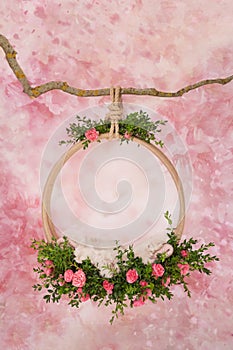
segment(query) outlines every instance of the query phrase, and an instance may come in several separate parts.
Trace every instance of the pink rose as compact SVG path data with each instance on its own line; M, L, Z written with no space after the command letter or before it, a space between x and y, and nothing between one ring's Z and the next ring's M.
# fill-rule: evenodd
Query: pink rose
M188 255L188 254L186 250L182 250L181 253L182 258L183 257L187 257Z
M46 266L51 268L52 267L54 266L52 261L50 260L46 260L45 263Z
M145 303L142 296L141 298L140 296L140 298L133 301L133 305L134 307L138 307L144 305Z
M52 267L48 268L44 268L46 269L44 271L47 276L51 276L54 270L54 268Z
M144 296L145 301L148 297L152 295L152 293L151 289L147 288L145 289L143 289L143 293L147 294L145 295ZM148 286L148 282L144 281L140 281L139 285L140 284L143 288L144 287Z
M146 296L148 297L152 295L152 293L151 289L147 288L146 291Z
M103 287L107 292L107 294L112 294L112 291L114 287L114 284L111 283L106 280L104 280L103 283Z
M147 286L149 284L145 281L140 281L140 283L139 284L144 287L145 286Z
M71 269L67 269L69 270L66 270L64 274L64 278L65 282L71 282L73 278L74 273Z
M83 292L81 287L80 286L77 290L77 293L80 298Z
M74 286L79 287L83 287L85 285L86 281L86 276L82 269L79 269L78 271L73 274L72 283Z
M44 264L45 264L46 267L44 271L47 276L51 276L54 270L54 266L53 261L49 260L46 260Z
M152 264L152 270L153 270L152 274L157 278L163 276L163 275L165 271L164 267L160 264Z
M162 279L162 284L164 287L168 287L169 283L170 285L170 279L171 281L170 277L167 277L165 281L165 279Z
M62 286L65 284L64 278L62 274L60 274L59 277L58 283L61 287Z
M85 137L90 141L96 141L99 135L99 132L94 128L90 129L85 132Z
M127 271L126 275L126 279L128 283L134 283L138 278L139 277L137 271L135 269L131 269Z
M84 295L82 295L81 300L81 302L85 302L89 300L90 299L90 295L88 294Z
M127 132L125 132L124 137L126 139L130 139L131 138L131 134L130 134Z
M78 288L77 293L82 303L83 302L84 302L90 299L90 295L88 294L84 295L82 289L83 288Z
M186 275L189 271L189 264L177 264L178 268L179 267L181 275Z

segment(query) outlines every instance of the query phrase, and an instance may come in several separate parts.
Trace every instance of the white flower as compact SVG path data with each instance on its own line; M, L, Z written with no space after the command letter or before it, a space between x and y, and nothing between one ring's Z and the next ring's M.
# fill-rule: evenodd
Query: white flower
M81 263L85 258L89 257L92 263L93 264L97 267L98 267L102 276L107 278L112 277L112 272L104 267L109 266L111 270L116 270L115 251L112 250L114 249L101 249L84 246L79 245L75 250L74 252L75 256L75 261L79 263Z

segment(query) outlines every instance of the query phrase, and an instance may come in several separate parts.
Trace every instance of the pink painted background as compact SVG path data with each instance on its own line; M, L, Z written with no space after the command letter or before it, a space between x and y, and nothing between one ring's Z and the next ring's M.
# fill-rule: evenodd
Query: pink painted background
M43 238L40 204L41 196L39 178L40 162L46 144L56 128L66 119L80 110L107 102L109 98L78 98L59 92L51 92L36 99L31 99L23 93L20 85L11 71L1 49L0 56L1 167L0 294L0 349L19 350L81 349L106 350L132 349L233 350L233 275L232 271L233 241L232 205L233 142L233 83L203 87L176 99L148 97L124 96L123 102L141 104L165 116L174 126L188 148L193 168L193 192L187 215L185 235L209 242L214 240L216 247L211 251L222 260L213 266L212 276L193 275L189 280L193 299L188 299L177 286L174 290L175 296L173 300L130 310L111 327L108 323L110 312L87 303L78 310L69 308L64 304L59 305L45 304L41 294L35 294L30 286L37 281L32 269L36 262L36 256L29 247L31 237ZM0 32L9 38L18 53L18 60L33 85L53 80L62 80L81 88L100 88L118 84L124 87L153 87L166 91L174 91L186 85L208 78L224 77L233 74L233 4L231 0L212 1L204 0L186 1L158 0L106 1L45 0L25 1L7 0L0 3Z

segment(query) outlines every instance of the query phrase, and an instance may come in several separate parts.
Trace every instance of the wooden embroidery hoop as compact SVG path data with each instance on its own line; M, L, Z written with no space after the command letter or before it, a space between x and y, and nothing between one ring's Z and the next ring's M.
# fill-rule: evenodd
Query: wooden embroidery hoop
M84 143L80 142L73 145L68 151L63 154L53 167L47 179L44 189L42 199L42 218L43 226L47 240L51 241L53 237L57 239L59 238L54 224L51 218L51 198L55 182L58 176L64 165L68 162L71 157L83 148L83 144ZM180 239L182 235L184 227L185 215L185 206L184 193L182 183L178 174L173 164L168 158L158 147L151 143L148 143L136 137L133 137L132 141L144 147L150 151L153 155L159 159L169 172L174 182L178 194L180 210L179 211L179 215L178 224L174 231L177 237ZM99 135L98 140L107 140L118 139L123 136L119 134L114 134L107 133ZM73 241L74 246L77 246L77 243Z

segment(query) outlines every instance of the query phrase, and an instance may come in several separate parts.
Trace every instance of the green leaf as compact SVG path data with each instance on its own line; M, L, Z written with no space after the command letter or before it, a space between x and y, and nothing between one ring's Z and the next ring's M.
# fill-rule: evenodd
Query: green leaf
M174 251L170 257L166 257L165 254L158 254L156 261L164 266L165 272L163 276L156 279L152 274L152 265L149 261L146 265L141 257L135 256L133 245L126 248L120 247L118 241L113 251L117 265L111 270L113 274L111 278L106 278L101 276L98 266L93 265L89 257L78 263L75 261L74 248L70 244L67 237L63 237L64 241L58 244L54 237L51 242L39 241L32 240L32 244L38 255L38 260L39 266L33 269L41 282L34 285L33 289L40 292L44 286L49 294L44 296L45 303L52 302L57 303L64 293L70 299L68 304L72 307L79 307L80 302L76 287L69 283L60 284L63 280L64 273L68 268L74 272L81 268L86 275L86 282L83 288L83 295L89 294L92 300L98 303L98 307L103 303L107 308L110 304L115 306L110 323L121 314L123 314L126 307L133 307L133 301L141 296L145 298L146 294L146 289L150 289L152 293L148 300L155 303L159 297L163 300L167 297L169 300L174 296L170 290L172 285L182 285L185 292L189 298L192 294L188 287L188 279L191 274L195 270L208 275L212 272L206 267L206 263L219 260L215 255L208 254L208 249L214 246L212 242L208 244L203 244L197 247L197 240L190 238L180 242L173 230L168 231L168 238L167 243L172 244ZM126 274L129 269L136 269L139 276L138 280L131 284L126 281ZM52 276L47 276L44 272L46 259L53 262L54 270ZM105 279L114 286L112 294L108 294L102 286ZM189 264L189 272L184 277L181 272L177 264ZM171 279L169 287L164 287L161 282L168 277ZM168 211L165 215L168 221L172 224L171 217ZM188 253L186 257L182 257L181 251L185 249ZM140 281L145 281L149 284L144 287L140 285Z

